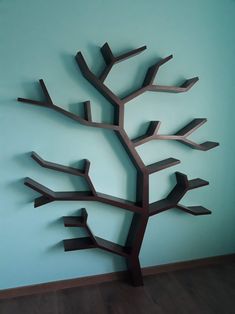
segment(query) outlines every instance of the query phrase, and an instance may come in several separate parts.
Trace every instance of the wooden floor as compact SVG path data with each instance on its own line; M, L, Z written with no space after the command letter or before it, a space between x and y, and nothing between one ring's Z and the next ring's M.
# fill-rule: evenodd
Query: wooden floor
M134 288L126 283L118 281L58 291L56 292L4 300L0 300L0 313L5 314L97 314L166 314L170 313L175 314L235 314L235 263L228 263L230 264L219 265L188 270L178 271L153 276L145 277L145 287Z

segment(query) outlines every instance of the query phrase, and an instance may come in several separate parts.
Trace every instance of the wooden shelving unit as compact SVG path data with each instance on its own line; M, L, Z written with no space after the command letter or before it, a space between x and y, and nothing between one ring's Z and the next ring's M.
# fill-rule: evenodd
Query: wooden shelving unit
M44 100L40 101L18 97L18 101L54 110L84 125L93 127L109 129L115 133L132 161L137 171L136 194L135 202L105 194L96 191L89 174L90 162L85 160L83 169L73 168L47 161L40 157L37 153L33 152L31 156L39 165L45 168L82 177L86 180L89 190L87 191L56 192L30 178L25 178L25 185L38 192L41 196L35 199L34 206L37 207L55 201L95 201L121 208L133 212L132 223L124 246L117 244L94 235L87 223L88 214L83 208L81 216L74 216L64 217L64 227L77 227L86 229L87 236L82 238L64 240L64 250L68 251L92 248L98 248L122 256L126 259L128 268L133 285L138 286L143 284L143 280L139 260L139 254L149 217L155 215L172 208L176 208L193 215L209 215L211 211L201 206L186 206L179 203L185 194L189 191L209 184L208 182L198 178L189 181L185 174L176 171L176 185L164 199L149 204L149 175L180 163L176 158L169 158L149 165L145 165L137 152L136 147L152 140L174 140L198 150L207 151L219 145L215 142L206 142L198 144L188 138L191 134L206 122L206 118L194 119L173 135L162 135L158 133L160 126L160 121L150 121L147 133L135 139L130 139L124 129L124 110L127 103L147 91L180 93L187 91L198 81L198 77L187 79L179 86L156 85L154 81L160 67L172 59L172 55L162 59L149 67L143 80L142 86L121 98L108 88L104 83L106 78L114 65L127 59L135 56L145 50L146 46L115 56L107 43L100 49L105 62L105 68L97 75L90 70L81 52L77 53L76 60L82 74L114 107L113 123L101 123L92 121L91 101L84 101L84 112L82 116L70 112L56 105L52 99L43 80L39 80Z

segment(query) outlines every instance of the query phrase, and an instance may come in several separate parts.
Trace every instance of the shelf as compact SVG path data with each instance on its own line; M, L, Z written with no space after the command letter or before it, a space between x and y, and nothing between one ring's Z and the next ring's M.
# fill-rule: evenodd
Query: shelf
M143 135L132 140L132 142L135 147L146 143L152 140L174 140L179 142L193 149L195 149L203 151L207 151L219 145L220 144L216 142L212 142L208 141L201 144L199 144L187 138L187 137L195 131L207 121L207 119L203 118L198 118L193 120L184 127L179 130L179 131L172 135L164 135L158 134L158 133L161 123L160 121L151 121L148 128L146 133Z
M196 179L190 180L189 183L189 189L194 189L208 185L209 185L209 182L205 180L198 178Z
M66 227L83 227L84 225L84 218L82 217L67 216L63 218L65 228Z
M92 241L89 237L84 237L82 238L78 238L63 240L64 245L64 249L67 253L67 251L72 251L86 249L94 248L96 247Z
M54 170L61 172L67 173L78 176L84 176L85 173L84 170L81 170L76 168L65 166L55 163L46 161L37 154L38 153L32 152L31 157L41 166L45 168L51 169Z
M90 228L87 223L88 216L87 212L85 208L84 207L81 211L81 216L65 216L64 219L64 223L65 227L81 227L85 229L88 234L88 237L78 238L76 239L64 240L64 245L65 251L80 250L80 249L93 248L99 248L112 253L127 257L129 253L127 249L125 247L110 241L104 239L100 237L94 236Z
M79 216L64 216L63 218L65 228L66 227L85 227L87 226L87 222L88 214L85 208L82 208L81 211L81 215Z
M180 160L173 158L169 158L158 162L156 162L152 164L147 166L146 168L148 173L151 174L160 171L169 167L175 166L176 165L180 163Z
M211 214L211 211L202 206L187 206L187 207L180 204L179 204L175 207L182 210L188 213L196 216L201 215L206 215Z
M178 208L188 213L195 215L203 215L211 213L210 211L205 208L201 206L194 206L186 207L179 204L179 202L187 192L187 191L201 187L209 184L209 182L198 178L189 180L185 174L176 171L176 184L167 196L166 198L152 203L149 206L149 216L155 215L172 208Z
M123 61L127 59L135 56L144 51L147 47L145 46L132 50L120 55L115 57L112 52L110 47L107 42L101 47L101 52L105 61L106 65L99 77L99 78L103 83L106 78L114 65L119 62Z

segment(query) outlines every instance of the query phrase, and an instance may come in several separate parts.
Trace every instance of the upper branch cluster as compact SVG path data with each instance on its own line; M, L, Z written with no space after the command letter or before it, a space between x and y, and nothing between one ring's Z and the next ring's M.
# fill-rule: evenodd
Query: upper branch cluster
M81 52L77 52L76 60L83 75L114 107L114 119L112 124L93 122L92 117L90 101L84 101L84 111L83 116L77 115L58 106L54 103L49 93L43 80L39 81L45 100L41 101L22 98L18 98L18 101L49 108L54 110L82 124L94 127L104 128L114 130L118 135L133 161L138 157L135 147L153 139L164 140L176 140L193 148L206 151L218 145L218 143L212 142L207 142L198 144L188 139L189 135L206 122L206 119L194 119L188 124L173 135L159 135L158 132L160 125L160 121L151 121L146 134L131 141L124 133L124 105L132 99L148 91L172 92L176 93L188 91L198 80L198 77L191 78L186 80L179 86L172 86L160 85L153 83L161 66L172 59L172 55L158 61L148 69L143 80L142 86L121 99L108 88L104 83L105 80L112 68L115 64L137 55L145 50L146 46L115 56L106 42L101 49L102 54L105 62L105 67L99 76L95 75L89 68ZM90 163L87 159L84 165L84 169L78 169L61 165L46 161L35 153L32 153L32 158L43 167L79 176L84 177L89 187L89 191L61 192L55 192L29 178L24 181L26 185L40 193L42 196L35 200L35 206L39 206L57 200L86 200L97 201L130 210L134 212L141 213L143 208L134 202L129 201L103 194L96 191L89 176L89 169ZM181 173L176 173L177 182L175 187L166 198L157 202L150 204L148 209L150 216L170 208L175 207L193 214L204 214L209 212L201 207L186 207L179 204L179 201L188 190L208 184L208 182L198 179L188 181L187 177ZM146 176L179 163L179 159L169 158L137 170L142 171ZM92 244L100 245L94 238ZM135 151L137 157L133 155Z

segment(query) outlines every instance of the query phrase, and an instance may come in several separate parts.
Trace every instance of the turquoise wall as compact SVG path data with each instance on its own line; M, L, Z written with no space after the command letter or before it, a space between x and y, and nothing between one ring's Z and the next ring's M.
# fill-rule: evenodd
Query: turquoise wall
M146 164L170 157L181 159L181 164L151 176L150 200L154 201L165 196L174 184L174 171L185 172L190 178L201 177L211 182L209 186L192 191L186 195L182 203L186 205L202 205L213 210L212 216L196 217L175 210L170 210L152 218L149 223L140 256L142 267L231 253L235 252L235 215L234 188L235 184L234 161L235 146L234 137L234 111L235 97L234 90L235 46L234 34L235 22L235 1L230 0L218 1L208 0L188 1L151 0L145 1L124 0L69 1L0 0L0 146L1 150L0 203L0 289L123 270L126 266L122 258L97 250L88 250L64 253L61 240L83 235L82 231L63 227L61 216L74 214L82 207L86 207L89 213L89 222L95 234L120 243L124 243L132 215L123 210L96 203L82 202L56 202L34 209L32 200L39 195L23 185L23 179L28 176L55 190L71 190L83 187L83 182L71 176L40 168L30 157L30 152L35 151L45 159L67 165L74 165L77 161L87 158L91 161L91 177L98 191L133 200L135 188L135 171L124 151L112 132L82 126L55 112L17 102L16 97L41 98L37 80L43 77L56 103L70 110L76 110L78 104L85 100L91 99L94 119L98 121L111 121L112 108L82 76L73 58L78 50L82 51L93 71L99 71L103 64L99 49L107 40L116 54L146 44L149 50L139 56L116 66L107 81L108 86L121 95L139 85L148 66L156 59L173 53L174 59L162 68L157 82L164 84L175 84L185 78L199 76L200 80L187 94L148 93L129 103L126 107L126 129L130 137L136 137L144 131L149 120L162 120L161 132L171 134L194 118L206 117L209 121L191 137L200 143L205 140L220 141L220 147L207 152L196 151L175 142L150 142L137 149Z

